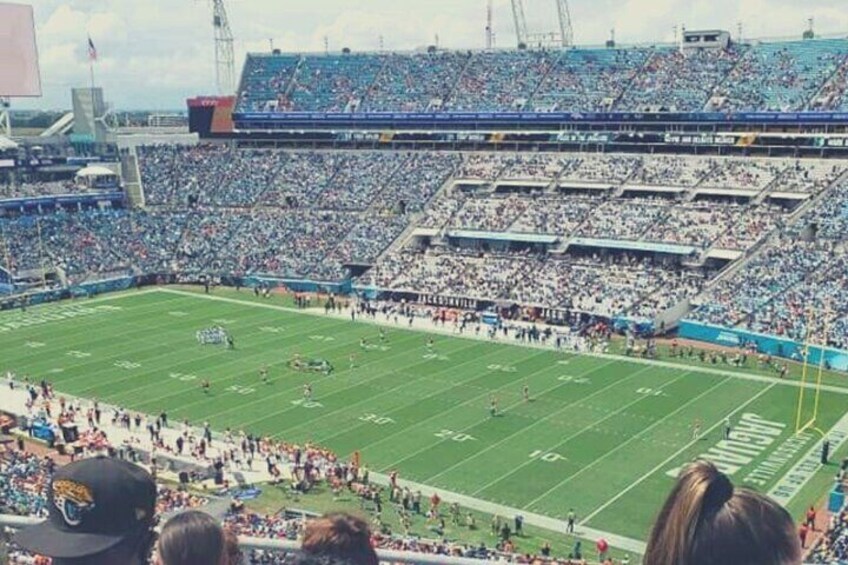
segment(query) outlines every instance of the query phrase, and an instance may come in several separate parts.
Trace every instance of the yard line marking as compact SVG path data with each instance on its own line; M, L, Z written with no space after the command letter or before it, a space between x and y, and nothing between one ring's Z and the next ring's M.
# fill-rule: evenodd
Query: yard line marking
M493 449L510 439L525 432L570 408L598 395L631 379L642 372L640 370L630 374L623 379L614 381L600 389L582 398L569 403L541 418L536 420L535 422L511 434L492 444L480 451L468 457L430 477L426 478L422 482L427 483L459 466L460 466ZM601 365L598 369L608 366L611 362Z
M583 427L555 445L554 447L545 451L551 451L584 433L594 427L626 410L632 406L651 397L644 395L639 395L638 397L612 412L605 412L603 417ZM474 496L506 478L513 475L521 469L533 463L532 459L520 464L508 472L473 492L471 496ZM675 378L658 386L660 390L677 382L686 377L688 373L683 373ZM639 371L648 370L646 368Z
M301 385L283 389L271 394L250 402L235 405L224 410L199 417L203 419L210 419L215 418L227 413L244 410L248 406L269 400L284 394L301 389ZM220 384L229 382L230 380L237 379L242 376L252 374L253 369L236 374L213 379L212 384ZM180 405L178 410L183 410L187 407L207 402L210 398L202 397L191 402ZM145 400L143 404L167 399L185 393L185 390L173 393L154 399ZM313 382L318 383L333 380L333 374L313 379ZM340 349L352 346L356 343L356 339L349 342L343 342L333 349ZM294 335L288 334L286 338L287 343L290 338L295 341L306 333L299 333ZM221 364L217 366L219 368L228 364L236 362L243 363L245 358L231 360L225 364ZM315 325L311 324L304 327L304 331L311 332L315 331ZM266 350L250 357L255 357L266 354ZM342 369L337 375L349 372L349 369ZM368 379L366 380L360 380L359 383L369 382L375 379ZM261 419L250 422L253 423L267 418L267 416ZM364 366L371 362L366 362L359 366ZM268 339L277 339L273 336Z
M652 429L674 416L687 407L731 380L731 376L726 378L684 403L674 410L641 430L591 462L584 466L574 473L562 480L540 496L527 503L523 508L528 508L554 491L563 485L568 483L576 477L584 473L614 453L626 446ZM548 449L552 452L556 447Z
M379 470L384 471L401 463L413 457L446 441L447 440L439 440L403 457L403 458L389 465L385 466ZM420 421L411 427L416 427L421 423L443 416L448 412L466 405L490 394L495 391L491 391L477 396L446 411L441 412L424 420ZM470 425L453 431L462 433L488 420L488 418L484 418L476 421ZM401 430L361 448L360 452L366 448L378 444L392 436L399 434L406 430ZM541 394L542 395L567 385L559 381L559 384L544 390ZM554 370L557 368L549 366L538 370L525 376L534 375L547 370ZM595 371L607 366L613 362L608 363L584 372L587 374ZM516 380L494 390L498 391L509 386L515 386ZM510 407L517 405L523 404L523 399L508 406ZM504 411L508 410L507 406Z
M466 386L466 383L490 375L492 372L487 372L482 375L477 375L467 380L419 398L415 399L415 403L419 402L446 392L455 388ZM467 363L476 362L485 357L498 352L497 350L493 352L487 352L482 355L442 369L434 373L430 373L421 377L421 380L425 380L435 374L454 370L456 367ZM407 431L432 418L428 418L425 420L420 420L398 431L384 436L379 440L365 446L360 447L361 450L367 447L381 442L386 439ZM350 430L344 430L316 441L324 442L329 439L345 433ZM386 414L393 414L409 406L405 404L402 408L398 408L390 411ZM486 393L479 395L468 401L474 400L491 393L493 391L487 391ZM438 414L440 415L455 408L463 405L464 403ZM525 360L533 359L537 356L533 355ZM503 386L510 386L514 384L513 382ZM301 423L296 427L301 427Z
M275 335L268 336L260 331L251 331L240 335L240 339L256 337L256 341L252 342L253 345L283 345L287 347L300 342L300 338L322 326L311 321L298 329L302 330L295 334L289 333L282 339ZM221 368L235 363L244 364L252 359L267 355L268 350L264 349L248 356L232 358L215 365L215 370L219 372ZM253 373L253 369L243 371L234 375L222 376L212 380L212 384L221 383ZM199 361L220 354L222 350L218 348L212 348L210 353L191 360L192 365ZM153 386L161 385L161 382L153 382L130 390L136 391ZM161 374L159 370L145 372L150 375ZM168 355L182 355L184 350L169 353ZM168 365L170 371L182 363ZM155 400L167 398L173 394L151 399ZM354 344L353 340L345 343Z
M813 445L777 482L768 492L768 496L774 499L785 507L817 473L822 467L820 461L821 443L816 441ZM848 437L848 412L834 424L834 426L823 435L830 440L830 453L836 453Z
M113 354L115 355L102 356L84 363L77 364L78 367L106 363L105 367L76 375L62 381L60 387L84 378L83 384L95 380L90 377L112 370L108 362L119 358L123 354ZM139 339L146 346L134 350L140 354L155 353L163 347L158 335ZM138 380L142 377L160 374L158 369L152 369L117 379L111 379L108 384L122 383L128 381ZM162 382L151 382L107 395L104 399L120 394L143 390L152 386L161 386ZM185 355L185 348L158 355L151 357L157 361L174 356L181 356ZM220 353L221 349L210 349L207 353L200 355L192 361L192 363L212 357ZM101 382L76 391L76 395L83 395L100 387L104 384ZM177 333L184 337L184 330L175 330L164 327L156 326L155 331L163 333ZM238 359L231 359L216 365L216 369L238 361ZM249 336L258 335L258 332L249 332L243 335ZM143 332L148 335L152 331L148 329ZM111 347L105 351L112 351ZM120 335L128 335L126 332Z
M322 418L341 411L345 411L351 407L359 405L389 393L393 393L399 388L408 385L411 381L405 381L397 386L372 396L362 401L352 404L348 404L330 412L322 412ZM262 418L242 424L242 428L258 422L275 418L285 413L297 410L297 408L287 407L288 408L263 416ZM374 377L355 381L351 386L345 387L331 393L331 395L339 393L356 388L361 385L386 376L388 374L381 374ZM277 437L284 433L313 423L313 421L307 421L280 430L271 435L271 437ZM444 368L436 373L431 373L420 376L421 380L431 375L450 370L457 366L478 360L480 357L476 357L461 363ZM376 362L409 354L419 355L419 351L412 349L389 357L373 360ZM455 350L456 353L472 348L474 346L468 346ZM496 350L482 354L482 357L495 354L499 352ZM449 388L453 388L464 385L463 383L459 383ZM417 399L416 402L426 399L426 396ZM413 365L416 366L426 363L424 361ZM415 378L414 381L420 380Z
M64 299L52 302L45 302L28 307L27 312L23 313L16 309L12 309L5 311L5 315L0 317L13 317L13 314L17 312L20 318L32 312L37 312L43 309L48 309L60 304L77 304L78 301L87 304L95 303L154 293L161 289L155 288L148 288L142 289L121 291L113 293L106 293L102 296L96 298L84 299Z
M62 348L73 349L83 344L87 344L88 337L83 329L88 326L102 323L102 320L91 317L74 319L74 336L81 336L83 339L70 339L63 337L48 347L48 353ZM136 319L146 317L161 308L161 304L157 303L148 308L140 306L123 312L131 314L121 324L127 326ZM96 341L113 345L116 339L138 333L149 333L149 329L145 329L133 326L130 330L114 333L106 338ZM33 358L41 358L46 355L43 353L13 357L11 364L29 364ZM165 326L156 326L162 331L171 331ZM109 352L113 347L104 348L97 347ZM122 298L128 298L125 294Z
M680 455L698 442L700 437L690 441L627 487L618 493L608 501L603 504L580 521L579 525L584 525L601 512L614 503L651 476L663 468ZM771 383L761 391L727 414L723 418L719 418L711 427L701 434L702 436L707 434L719 427L726 419L731 417L745 408L760 397L772 389L778 383Z

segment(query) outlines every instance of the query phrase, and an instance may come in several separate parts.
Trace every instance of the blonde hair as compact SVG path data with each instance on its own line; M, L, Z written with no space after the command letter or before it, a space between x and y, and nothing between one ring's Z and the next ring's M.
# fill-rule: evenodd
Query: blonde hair
M644 561L644 565L796 565L801 563L801 549L792 518L787 511L765 495L746 489L736 489L727 476L708 461L696 461L683 470L660 511L649 538Z

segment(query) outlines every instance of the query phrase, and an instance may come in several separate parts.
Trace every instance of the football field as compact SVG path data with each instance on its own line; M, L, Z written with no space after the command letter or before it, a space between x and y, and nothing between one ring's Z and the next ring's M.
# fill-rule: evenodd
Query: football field
M403 478L515 509L562 519L572 507L582 525L643 541L678 467L702 453L723 465L735 483L782 494L784 502L802 506L811 502L809 488L823 489L832 471L799 466L805 456L817 455L822 436L816 432L794 435L799 388L795 383L718 367L646 362L609 356L576 355L483 340L435 335L432 352L425 346L431 334L399 327L386 327L387 340L381 342L376 325L283 308L283 298L255 299L249 292L212 294L156 289L0 313L0 370L52 381L60 392L154 414L166 409L171 420L208 421L220 432L227 427L295 442L312 441L346 456L357 450L372 471L398 470ZM829 387L821 393L816 426L838 443L848 407L848 381L843 389L839 376L829 375ZM196 332L219 324L234 334L236 348L198 344ZM293 369L290 363L295 358L327 360L335 369L329 374ZM265 385L258 376L261 365L268 365L270 382ZM809 390L802 417L812 411L813 394ZM304 400L303 385L311 382L314 399ZM701 437L693 439L693 422L701 421ZM198 383L211 380L211 393L203 394ZM498 400L498 415L490 416L491 398ZM727 418L733 431L729 442L724 439ZM523 386L529 388L530 400L524 400Z

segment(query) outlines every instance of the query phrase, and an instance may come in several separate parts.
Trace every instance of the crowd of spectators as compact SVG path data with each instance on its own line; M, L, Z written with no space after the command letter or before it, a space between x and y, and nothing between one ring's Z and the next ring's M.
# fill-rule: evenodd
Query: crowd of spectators
M98 237L89 226L88 219L98 221L109 216L109 212L90 211L78 214L60 212L43 216L26 216L0 221L0 231L5 236L4 245L5 262L15 273L53 267L62 268L71 282L84 279L93 274L105 278L113 272L126 272L131 266L121 255L122 251L112 247L112 242Z
M460 250L405 250L387 255L363 280L367 283L388 289L486 300L509 301L519 304L585 312L607 316L629 315L643 319L652 319L657 314L697 294L707 280L700 272L687 272L674 265L623 254L605 256L571 255L560 258L550 258L531 253L510 253L506 252L472 253Z
M715 159L692 157L668 156L659 155L642 161L641 167L627 183L631 184L661 186L688 187L693 187L706 177L718 164Z
M843 563L848 562L848 505L839 512L831 515L828 525L823 537L820 542L810 554L807 559L808 563L825 564Z
M735 237L749 240L761 237L763 232L774 231L777 235L761 253L732 275L716 283L706 295L703 304L691 314L691 318L719 325L738 325L753 331L777 335L804 342L809 332L817 342L825 333L828 345L840 348L848 348L848 302L845 298L848 287L848 250L845 239L848 215L848 191L841 182L830 190L828 197L812 208L793 225L784 227L784 217L776 210L767 208L761 213L749 217L741 232L737 231ZM810 167L796 167L790 169L793 180L799 175L805 178ZM829 179L839 175L842 169L823 166ZM718 241L718 246L733 248L724 241L734 235L730 232ZM808 328L811 310L815 312L814 327Z
M811 207L796 224L794 230L796 234L805 228L814 231L816 236L826 240L843 240L848 232L848 182L839 182L828 192L827 198L823 198L817 202L815 206Z
M524 109L534 91L556 62L560 52L540 50L524 50L522 51L490 51L475 53L470 59L463 72L459 74L448 102L445 106L449 111L478 111L493 112L514 111Z
M702 187L754 191L759 192L768 186L786 167L786 161L749 158L751 159L727 159L722 161L720 165L712 169L699 185Z
M617 154L582 154L574 156L573 160L568 162L561 175L560 180L569 181L603 183L614 185L620 184L625 181L641 167L643 159L637 156Z
M611 239L638 240L667 213L668 208L664 202L660 203L653 202L649 199L634 199L624 201L610 200L595 208L589 217L578 230L578 235L588 237Z
M608 111L625 90L644 64L650 52L643 49L572 49L564 53L533 95L530 110L537 111Z
M697 112L702 111L714 88L738 62L747 49L733 46L726 49L692 49L683 51L672 48L661 48L656 50L626 90L616 109L636 111L657 110L684 112Z
M29 515L39 517L46 516L47 508L46 489L55 466L52 460L12 448L6 448L0 447L0 514Z
M353 54L346 54L339 57L312 55L302 57L297 70L280 100L285 110L298 111L347 112L355 110L372 85L384 64L385 56L381 55Z
M842 64L814 97L809 105L809 109L815 111L837 111L842 112L848 109L848 98L845 93L848 92L848 64Z
M434 53L416 53L408 55L391 54L387 58L384 66L370 90L363 110L370 112L398 111L405 112L417 112L438 109L448 98L454 87L457 78L463 71L470 57L470 53L439 51Z
M827 188L837 180L847 170L842 163L835 163L822 160L808 160L800 161L796 160L779 175L770 188L770 192L781 192L802 193L814 195Z
M645 111L798 111L806 108L836 110L844 108L848 49L841 40L817 40L732 44L722 48L639 47L610 49L578 48L563 50L528 49L515 51L495 50L477 52L437 50L415 53L304 55L249 55L244 67L237 110L242 111L410 112L431 111L534 111L538 112Z
M826 302L833 313L828 326L832 342L841 344L840 331L848 323L839 296L842 285L839 268L820 270L817 265L842 253L837 243L823 257L820 243L808 255L795 250L809 248L807 232L814 227L818 238L841 242L848 227L848 184L837 182L846 170L842 162L601 154L290 151L246 150L220 145L189 147L146 147L139 150L140 169L149 207L146 211L94 210L0 219L7 265L15 272L60 267L72 283L124 274L154 272L264 274L334 282L349 277L353 266L381 263L362 280L389 288L563 306L594 312L650 315L668 308L670 301L688 299L701 288L703 276L683 270L616 259L614 267L568 261L540 261L540 284L522 284L541 249L524 253L511 249L483 248L482 255L453 251L441 244L429 252L386 252L402 233L412 227L546 235L687 245L700 254L711 248L748 252L774 234L793 239L791 250L766 249L763 266L757 257L740 272L712 288L694 317L716 323L737 324L795 338L804 332L803 324L786 324L801 303ZM829 194L788 228L789 214L776 200L697 192L703 189L740 190L766 196L779 193ZM618 280L640 276L642 286L619 290ZM581 299L585 289L609 294L596 303ZM680 193L651 192L651 186L680 187ZM628 192L628 186L638 186L638 199ZM609 190L588 190L595 185L609 186ZM571 277L585 285L561 282ZM551 293L559 285L563 297Z
M252 207L262 193L272 184L288 154L283 152L259 150L239 150L223 144L198 146L158 145L138 148L139 165L147 203L152 206L164 206L180 208L196 205L231 207Z
M814 42L808 41L796 41L776 43L763 43L747 50L738 62L715 89L713 97L713 109L733 111L778 111L787 112L803 110L831 75L845 63L848 48L841 40L819 40Z
M547 234L563 236L570 235L581 225L599 203L599 199L588 196L563 198L559 197L546 196L536 198L529 202L524 211L511 226L510 230L519 233L530 233Z
M175 489L161 484L157 486L157 493L156 512L161 515L192 509L199 508L209 503L209 498L186 490Z

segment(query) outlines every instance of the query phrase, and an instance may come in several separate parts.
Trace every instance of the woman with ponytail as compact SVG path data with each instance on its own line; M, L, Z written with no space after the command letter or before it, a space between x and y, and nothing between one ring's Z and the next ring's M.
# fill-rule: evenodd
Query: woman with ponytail
M707 461L696 461L683 470L661 510L650 535L644 560L644 565L799 565L802 560L802 553L793 522L787 511L766 496L751 490L734 488L727 476Z

